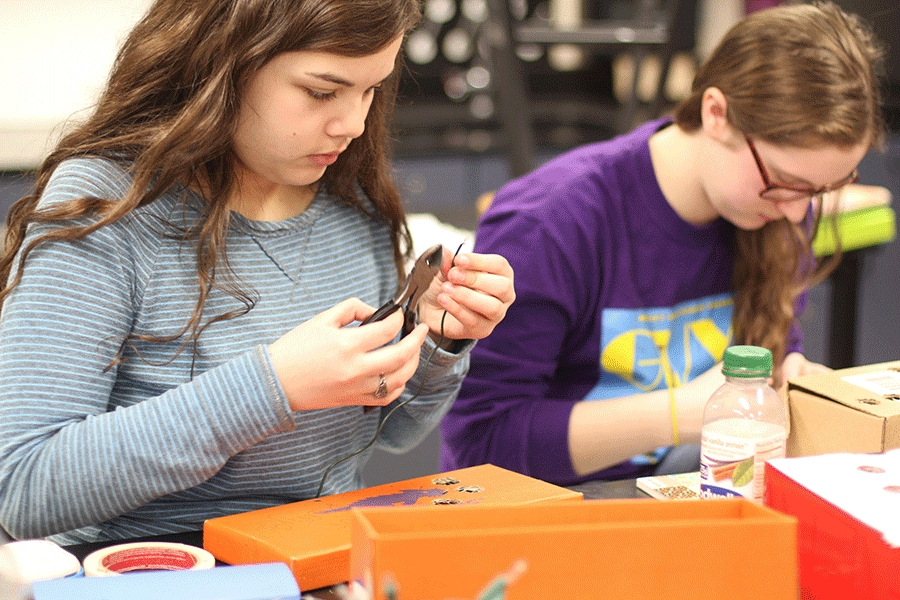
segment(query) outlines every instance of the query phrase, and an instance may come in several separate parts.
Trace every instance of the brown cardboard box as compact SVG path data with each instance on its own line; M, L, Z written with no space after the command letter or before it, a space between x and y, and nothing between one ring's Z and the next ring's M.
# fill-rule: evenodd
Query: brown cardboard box
M503 585L495 579L520 565L524 567L505 589L506 600L528 600L546 598L597 598L657 600L798 600L799 594L797 567L797 519L743 499L664 502L648 499L602 500L507 507L471 505L444 512L417 507L390 509L354 509L353 540L351 555L351 585L370 592L375 600L386 600L385 589L395 584L400 600L480 597L483 591Z
M792 378L787 386L790 410L790 431L787 447L787 456L793 457L846 452L857 453L878 453L900 446L900 360Z

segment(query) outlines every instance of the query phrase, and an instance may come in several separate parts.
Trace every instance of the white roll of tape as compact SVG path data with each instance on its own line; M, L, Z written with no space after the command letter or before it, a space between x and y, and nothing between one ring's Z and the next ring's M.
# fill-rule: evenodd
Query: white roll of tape
M85 576L110 576L135 571L192 570L208 569L215 566L215 559L212 554L203 549L185 544L166 542L139 542L115 545L98 550L88 555L83 562Z

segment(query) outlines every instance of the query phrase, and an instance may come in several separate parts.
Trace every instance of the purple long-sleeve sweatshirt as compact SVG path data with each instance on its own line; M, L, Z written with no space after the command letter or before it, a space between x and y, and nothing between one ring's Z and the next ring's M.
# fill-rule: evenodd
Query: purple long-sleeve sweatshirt
M575 475L568 451L569 415L575 404L583 400L601 400L666 388L666 363L678 385L693 379L719 362L732 339L733 300L731 290L733 226L721 219L700 227L679 218L662 194L651 162L648 139L669 120L650 122L621 137L573 150L501 188L480 223L474 251L504 255L514 269L517 298L496 330L473 349L469 374L453 407L442 422L442 464L448 470L487 462L562 485L590 479L615 479L639 476L654 468L642 456L585 477ZM799 339L792 341L791 350L799 349Z

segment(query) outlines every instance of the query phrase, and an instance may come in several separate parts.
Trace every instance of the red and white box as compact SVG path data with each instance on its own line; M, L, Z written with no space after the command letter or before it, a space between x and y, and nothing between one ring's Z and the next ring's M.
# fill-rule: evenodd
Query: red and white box
M802 600L896 600L900 597L900 449L880 454L836 454L778 459L768 462L765 472L766 484L765 505L798 519L798 571Z

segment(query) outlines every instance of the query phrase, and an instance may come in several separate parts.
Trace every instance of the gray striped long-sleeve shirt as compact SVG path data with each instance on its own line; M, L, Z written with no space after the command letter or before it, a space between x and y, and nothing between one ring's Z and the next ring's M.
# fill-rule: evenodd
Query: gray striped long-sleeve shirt
M234 280L257 301L248 314L208 326L200 337L196 359L191 347L178 355L181 339L161 344L141 341L143 337L176 335L189 319L198 294L194 251L172 234L198 219L200 199L188 190L178 188L116 223L77 241L42 243L28 257L23 280L5 302L0 323L0 525L17 538L51 536L62 543L114 539L199 529L205 519L312 497L327 466L367 444L387 409L366 413L358 406L291 412L265 347L299 324L351 296L377 307L396 291L396 276L387 228L359 210L320 193L301 215L281 222L255 222L234 213L226 247ZM399 401L422 389L420 397L392 415L379 436L379 446L399 452L417 443L436 425L454 398L468 366L468 347L459 355L438 350L426 366L434 346L430 340L422 347L420 366ZM40 202L44 206L84 196L122 198L132 181L122 167L102 159L71 159L58 167ZM360 469L370 455L368 451L334 468L325 483L324 495L361 487ZM243 307L241 302L219 288L209 295L203 320ZM107 368L127 337L123 363ZM33 224L27 242L47 227Z

